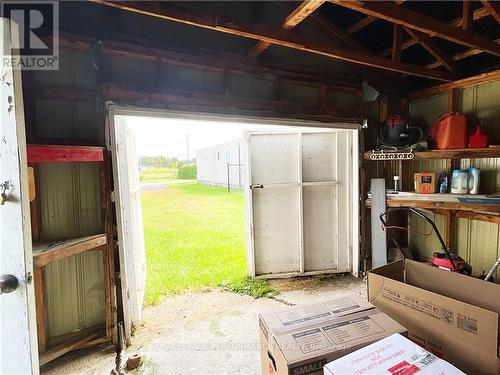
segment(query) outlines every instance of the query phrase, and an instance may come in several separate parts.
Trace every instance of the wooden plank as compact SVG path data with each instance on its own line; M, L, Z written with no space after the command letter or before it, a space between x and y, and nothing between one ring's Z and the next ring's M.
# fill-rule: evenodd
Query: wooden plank
M86 331L81 334L70 343L64 342L55 346L51 349L45 352L40 354L39 359L40 367L55 359L69 352L83 347L89 342L98 338L104 334L102 329L100 329L92 333L86 333L89 331Z
M449 91L448 96L448 112L458 112L459 110L459 90L456 88L454 88Z
M347 48L343 48L331 45L325 46L318 46L313 43L303 41L298 34L287 35L285 31L256 24L250 26L239 22L227 20L222 17L210 16L189 11L179 9L166 2L160 3L161 7L149 2L134 2L118 3L100 0L90 0L93 2L140 14L189 25L241 37L278 45L289 48L359 64L407 74L445 81L449 81L452 77L449 73L436 70L430 70L416 65L400 62L396 62L377 56L369 55Z
M352 34L360 30L361 29L377 20L377 18L373 16L367 16L362 19L348 28L346 31L348 32L346 33Z
M429 36L416 30L413 30L409 28L404 29L412 36L433 56L445 66L445 68L452 72L455 70L454 64L450 57L443 52L434 42Z
M456 213L456 217L459 218L489 222L491 223L500 224L500 214L490 214L478 212L466 211L457 211Z
M419 200L387 199L387 207L410 207L415 208L430 209L434 210L439 209L444 210L448 210L463 211L471 211L471 210L484 213L493 213L500 212L500 205L490 205L475 203L449 202ZM365 204L371 208L371 199L367 199Z
M463 10L462 21L462 25L461 25L463 30L468 30L472 28L473 20L473 15L472 2L468 0L463 0L462 3Z
M372 268L376 268L381 266L387 264L387 238L385 230L382 228L379 216L386 211L386 188L385 179L381 178L371 179L371 186L370 188L372 196L371 203L372 201L371 218L371 256Z
M288 30L293 28L296 26L323 4L326 0L305 0L289 14L284 21L281 26L283 29ZM256 46L252 48L248 54L252 57L256 57L269 47L272 44L263 42L259 42Z
M58 162L98 162L103 161L103 147L85 146L48 145L41 145L29 144L27 147L27 155L29 163Z
M484 6L488 11L495 19L499 24L500 22L500 5L497 1L481 0L481 1Z
M413 160L440 159L460 159L483 158L493 158L500 157L500 146L497 145L486 148L468 149L434 150L415 152L415 156ZM373 151L366 151L363 157L367 160L371 160L370 157Z
M68 240L61 243L57 243L51 246L53 244L34 244L33 248L34 258L34 267L41 267L53 262L61 260L69 256L75 255L86 251L95 250L107 243L107 239L105 234L99 234L91 236Z
M451 55L451 59L454 61L458 61L466 58L472 56L483 53L484 52L478 49L470 48L463 51L455 53ZM443 64L439 61L437 60L433 62L426 65L426 67L432 69L438 67ZM495 41L500 44L500 38L497 38Z
M403 36L403 29L400 25L394 24L393 29L392 56L392 60L397 61L401 61L401 54L402 50L401 48Z
M500 56L500 47L497 43L469 30L467 31L454 27L446 23L424 15L403 7L400 7L390 2L379 2L381 1L364 2L341 0L329 0L333 3L369 15L416 30L429 35L439 37L450 41L456 43L479 49L496 56Z
M484 8L480 8L473 12L473 21L478 20L483 18L489 15L488 11ZM402 47L403 50L408 48L419 43L415 38L411 38L403 42ZM456 27L461 27L463 21L462 17L458 17L450 23L451 26ZM381 56L390 56L391 54L392 48L390 47L380 53Z
M39 353L44 353L46 350L47 338L46 315L46 308L44 290L44 267L34 268L34 283L36 306L37 333L38 335L38 347Z
M500 69L496 70L455 81L444 84L433 86L408 93L408 97L411 99L422 98L440 94L447 92L453 88L463 88L480 84L496 81L500 79Z

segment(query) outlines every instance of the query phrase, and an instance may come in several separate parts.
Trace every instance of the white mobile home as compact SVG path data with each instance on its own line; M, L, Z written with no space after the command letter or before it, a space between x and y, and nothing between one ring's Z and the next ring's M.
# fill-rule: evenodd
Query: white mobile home
M196 151L197 169L197 178L198 182L208 185L215 186L228 186L232 189L242 189L244 181L244 166L243 139L236 139Z

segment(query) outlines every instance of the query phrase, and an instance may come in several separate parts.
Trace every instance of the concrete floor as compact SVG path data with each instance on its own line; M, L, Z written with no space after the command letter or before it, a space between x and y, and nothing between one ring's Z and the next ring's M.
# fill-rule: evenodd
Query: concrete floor
M142 323L136 330L131 347L126 350L128 354L138 353L144 357L144 363L130 374L161 374L248 375L259 374L260 367L258 327L258 313L281 309L291 304L299 304L325 300L348 294L356 294L366 296L366 282L352 277L339 275L327 278L304 278L272 281L273 288L279 292L275 297L257 299L218 290L213 290L202 293L188 293L166 298L158 305L144 310ZM109 374L115 363L114 347L102 346L70 353L47 365L42 370L42 374L52 375L59 374Z

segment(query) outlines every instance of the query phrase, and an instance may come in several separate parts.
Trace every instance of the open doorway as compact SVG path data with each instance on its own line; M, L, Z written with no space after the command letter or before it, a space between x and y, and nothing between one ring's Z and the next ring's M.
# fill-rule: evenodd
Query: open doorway
M125 330L129 338L132 323L139 321L143 302L154 305L163 296L180 292L220 286L250 290L257 284L257 294L266 292L266 283L254 279L342 273L358 273L358 204L357 141L357 130L350 124L327 124L320 128L302 122L256 121L208 116L198 116L119 109L111 110L111 146L114 159L115 200L117 205L118 238L122 244L120 258L124 310Z

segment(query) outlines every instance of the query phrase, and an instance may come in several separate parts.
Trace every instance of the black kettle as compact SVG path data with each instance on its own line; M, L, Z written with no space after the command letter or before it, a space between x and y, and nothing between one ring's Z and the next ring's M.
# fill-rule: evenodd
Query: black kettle
M400 147L409 146L417 143L423 140L424 136L422 129L418 127L411 127L403 117L397 114L393 114L380 126L379 137L379 143L386 146Z

